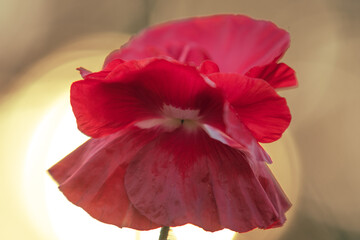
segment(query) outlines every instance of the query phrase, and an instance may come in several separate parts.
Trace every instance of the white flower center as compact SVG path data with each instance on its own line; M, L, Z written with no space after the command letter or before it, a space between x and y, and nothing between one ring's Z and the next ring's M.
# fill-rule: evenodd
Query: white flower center
M190 131L194 130L198 127L199 113L200 111L197 109L184 109L175 107L171 105L164 104L161 110L163 117L161 118L156 118L140 121L134 125L138 127L144 129L148 129L153 127L160 126L164 127L168 131L172 131L180 127Z

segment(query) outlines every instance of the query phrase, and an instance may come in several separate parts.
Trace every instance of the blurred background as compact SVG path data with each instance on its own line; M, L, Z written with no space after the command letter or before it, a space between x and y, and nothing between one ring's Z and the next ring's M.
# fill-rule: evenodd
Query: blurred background
M69 103L69 85L80 77L74 69L81 66L94 71L100 70L106 55L126 42L131 35L148 26L173 19L221 13L245 14L254 18L269 20L290 32L292 44L282 60L296 70L299 82L298 89L285 90L278 92L287 99L294 118L283 140L265 146L274 160L273 171L294 205L288 216L288 221L283 228L266 231L254 231L241 235L236 235L233 239L292 239L296 240L315 239L360 239L360 149L359 144L360 124L360 48L360 0L314 0L310 1L274 0L220 0L102 0L53 1L45 0L0 0L0 190L0 239L55 239L114 239L157 239L157 232L152 235L118 229L92 220L80 209L68 204L46 173L47 169L87 139L76 130ZM232 239L233 233L225 232L220 236L199 237L193 239ZM174 231L174 239L192 239ZM181 230L192 233L194 237L196 230Z

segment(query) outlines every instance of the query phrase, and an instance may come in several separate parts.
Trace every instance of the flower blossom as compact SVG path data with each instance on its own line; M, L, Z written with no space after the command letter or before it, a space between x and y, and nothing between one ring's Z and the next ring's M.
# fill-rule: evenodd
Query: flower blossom
M145 31L121 49L109 55L105 62L103 70L93 73L80 68L83 79L71 85L71 103L80 131L92 138L48 170L68 200L87 211L91 216L105 223L142 230L152 229L163 226L178 226L190 223L209 231L215 231L225 228L238 232L244 232L256 228L270 228L280 226L285 222L285 213L291 205L267 166L271 159L258 142L271 142L279 139L290 123L291 115L285 99L279 96L273 88L293 85L297 82L292 71L287 65L276 63L288 46L287 34L270 23L254 20L241 16L224 16L219 16L187 20L164 25ZM264 41L254 56L241 45L250 43L247 37L252 38L255 43L261 43L256 34ZM234 50L230 53L232 60L221 61L228 57L219 51L234 46ZM265 44L271 31L278 32L279 36ZM276 44L275 51L271 46L276 40L284 39ZM208 44L205 36L198 37L204 33L208 34ZM240 57L235 51L245 51ZM217 43L219 48L212 48Z

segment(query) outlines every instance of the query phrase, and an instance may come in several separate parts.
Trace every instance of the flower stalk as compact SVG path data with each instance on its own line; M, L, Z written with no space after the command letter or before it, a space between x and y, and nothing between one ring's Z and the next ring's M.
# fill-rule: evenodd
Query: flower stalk
M159 240L166 240L168 239L168 235L170 227L166 226L164 226L163 228L162 226L160 233Z

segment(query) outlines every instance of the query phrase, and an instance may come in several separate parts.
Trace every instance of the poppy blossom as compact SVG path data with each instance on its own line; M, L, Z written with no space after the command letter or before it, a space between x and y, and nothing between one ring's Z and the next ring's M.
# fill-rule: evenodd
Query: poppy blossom
M215 231L225 228L238 232L244 232L256 228L270 228L280 226L285 222L285 213L291 205L266 165L272 160L257 142L271 142L279 139L290 123L291 116L285 99L279 96L269 83L244 74L219 72L215 62L207 60L197 65L188 64L169 58L154 57L136 60L114 59L106 63L102 71L93 73L80 69L84 79L73 83L71 87L71 104L80 130L92 138L51 168L49 172L58 183L60 189L69 200L100 221L118 226L144 230L165 226L178 226L190 223L209 231Z
M214 62L218 65L221 72L231 72L249 76L255 78L260 78L266 81L275 88L279 88L296 86L297 82L294 70L284 63L277 63L288 48L290 43L290 38L288 33L269 21L255 20L246 16L238 15L214 15L216 16L198 17L164 23L144 30L137 35L131 38L129 42L109 55L105 61L105 65L115 59L130 60L164 56L173 58L181 62L198 66L205 60L210 60Z

